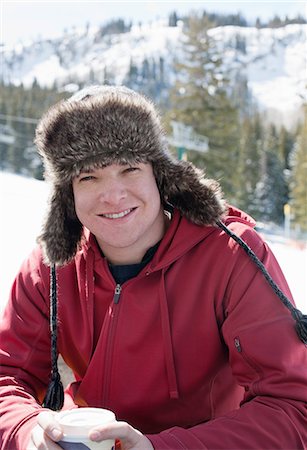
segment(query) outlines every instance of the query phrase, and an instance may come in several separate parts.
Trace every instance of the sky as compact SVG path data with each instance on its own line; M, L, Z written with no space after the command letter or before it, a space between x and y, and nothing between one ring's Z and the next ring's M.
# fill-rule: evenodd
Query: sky
M276 14L282 17L287 15L291 18L299 14L307 18L307 0L294 1L274 0L259 0L255 1L249 0L233 1L229 0L219 1L212 0L202 1L119 1L115 0L111 1L68 1L56 0L52 1L0 0L0 41L6 45L13 45L20 42L24 43L37 38L52 38L61 35L65 29L69 29L73 27L85 27L87 23L97 26L116 18L123 18L127 22L131 21L136 24L140 21L149 22L158 18L167 18L169 13L175 11L180 15L195 10L205 10L209 12L230 13L241 12L246 19L253 21L258 17L265 22Z

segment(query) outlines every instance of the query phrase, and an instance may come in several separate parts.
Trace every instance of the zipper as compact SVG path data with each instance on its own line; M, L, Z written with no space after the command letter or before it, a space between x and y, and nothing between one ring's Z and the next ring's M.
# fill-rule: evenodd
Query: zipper
M238 337L237 336L234 340L234 344L238 352L241 353L242 351L242 349L240 341Z
M113 299L114 303L117 304L119 303L117 302L119 302L122 289L122 286L119 284L117 284L115 288Z
M249 356L244 350L240 341L240 339L239 337L235 337L234 340L234 345L239 354L240 353L246 364L256 373L258 377L262 376L262 370L258 366Z
M113 313L111 316L111 321L109 330L108 335L108 341L105 358L105 367L104 371L102 395L103 404L107 406L109 392L109 388L111 376L112 362L115 334L116 336L117 325L120 305L117 304L119 303L122 287L119 283L115 286L113 298L114 305L118 305L113 307Z

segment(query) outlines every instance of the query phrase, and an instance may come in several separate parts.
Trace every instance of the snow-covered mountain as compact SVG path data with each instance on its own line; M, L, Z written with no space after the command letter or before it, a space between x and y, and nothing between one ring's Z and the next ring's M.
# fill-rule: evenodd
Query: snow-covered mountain
M168 27L165 21L158 21L149 25L133 26L129 32L119 34L103 35L98 28L88 26L82 29L74 29L53 40L43 40L21 44L13 48L3 47L1 59L3 63L2 76L5 83L31 85L35 79L41 86L50 86L55 83L62 88L74 90L74 83L93 80L103 83L107 72L115 84L122 84L132 63L140 68L146 59L158 63L163 59L164 76L171 85L174 77L173 60L180 52L183 25L179 21L177 27ZM278 114L295 117L299 112L302 103L307 100L307 24L292 24L279 28L264 28L227 26L214 28L210 32L216 39L224 60L224 70L233 77L237 74L246 75L251 92L262 109L273 110Z

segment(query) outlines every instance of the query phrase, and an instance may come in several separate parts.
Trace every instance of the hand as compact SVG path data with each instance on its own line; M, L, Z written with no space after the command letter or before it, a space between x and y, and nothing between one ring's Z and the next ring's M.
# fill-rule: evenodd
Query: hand
M139 431L135 429L126 422L119 422L115 421L100 427L95 427L95 429L91 430L89 434L89 438L93 441L98 442L109 439L116 439L120 440L120 450L155 450L148 438Z
M59 450L62 448L54 442L62 439L62 433L57 422L55 420L55 413L51 411L43 411L38 416L38 424L33 428L27 450Z

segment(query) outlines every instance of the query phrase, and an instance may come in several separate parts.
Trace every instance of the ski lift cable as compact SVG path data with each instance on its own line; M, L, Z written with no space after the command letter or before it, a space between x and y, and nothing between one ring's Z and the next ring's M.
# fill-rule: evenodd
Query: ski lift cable
M18 122L21 122L33 124L37 124L39 121L39 119L36 119L19 116L14 116L10 115L0 114L0 119L10 120Z

